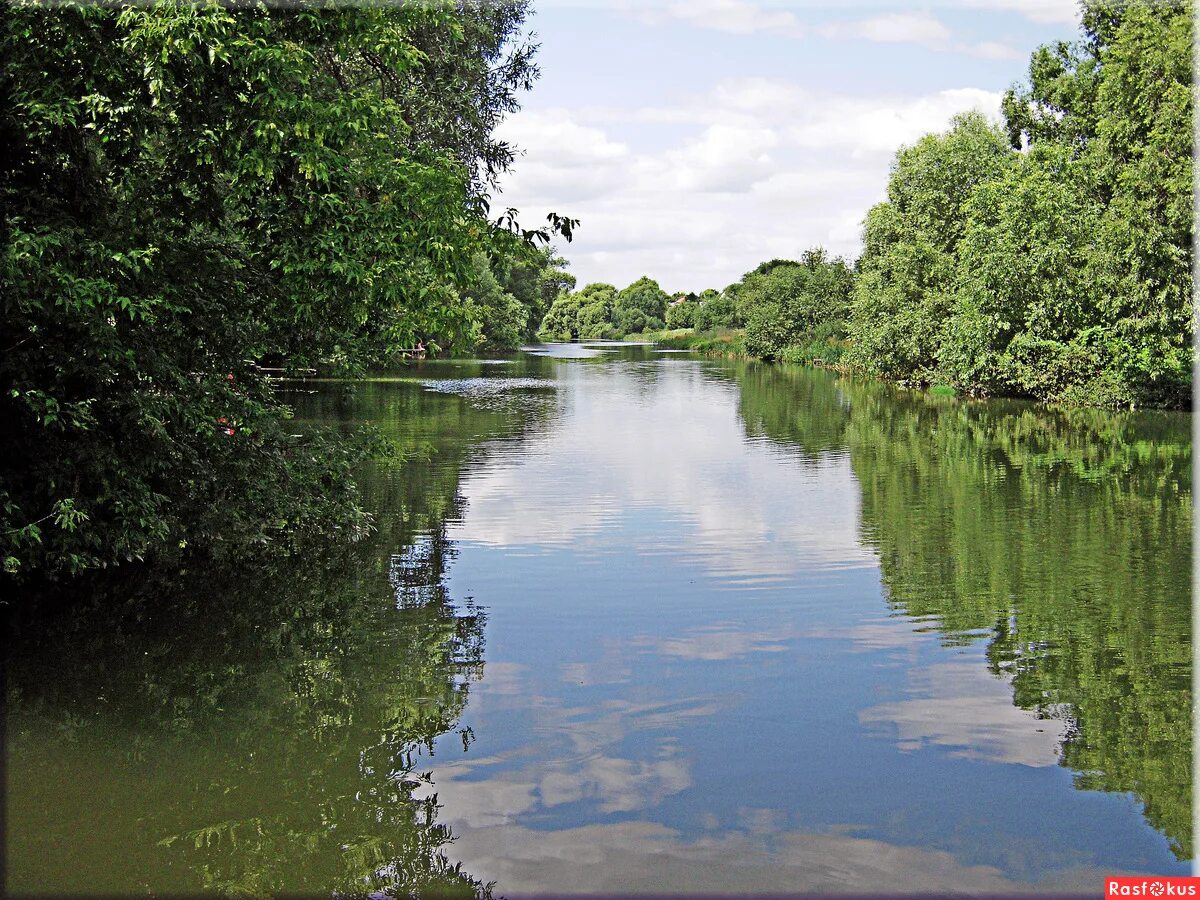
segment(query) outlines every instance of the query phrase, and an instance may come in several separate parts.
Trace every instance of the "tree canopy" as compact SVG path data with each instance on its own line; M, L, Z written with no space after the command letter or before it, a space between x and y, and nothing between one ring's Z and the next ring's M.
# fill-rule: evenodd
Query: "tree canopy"
M4 237L1 377L5 422L0 451L8 461L0 487L0 538L6 571L75 571L184 547L277 543L305 530L356 532L365 522L348 469L354 453L317 433L298 437L255 363L296 368L318 364L353 370L423 340L435 347L508 340L526 328L515 305L481 276L479 253L527 261L526 239L549 239L548 230L522 231L511 213L489 222L483 185L508 162L510 150L490 138L491 128L534 74L528 45L504 52L525 11L523 2L508 5L249 8L155 4L125 8L9 6L0 26L2 129L9 152L0 170ZM568 234L573 221L550 217Z
M1082 41L1040 48L1031 57L1028 83L1005 94L1003 132L976 116L959 118L947 134L928 136L899 154L889 183L888 200L868 213L850 328L853 361L872 372L919 381L943 380L971 392L1014 394L1082 404L1184 406L1190 397L1192 362L1192 4L1085 2Z
M621 334L638 334L649 331L660 330L664 327L665 312L668 296L654 279L643 276L618 293L614 303L614 312L616 328Z
M849 303L817 301L801 263L777 257L761 264L736 284L702 301L692 320L698 332L745 326L746 351L766 359L818 359L912 384L945 384L974 395L1020 396L1075 405L1187 407L1191 397L1194 321L1192 294L1192 4L1089 0L1083 4L1081 40L1038 48L1031 56L1028 82L1005 93L1000 125L975 112L957 115L944 133L928 134L896 154L884 200L865 215L862 253L853 270L837 271L835 294L852 283Z
M746 349L755 355L769 359L777 358L788 348L801 343L824 324L845 321L852 282L851 272L841 258L830 261L822 249L815 249L805 252L802 263L785 263L757 269L744 278L737 300L746 324Z

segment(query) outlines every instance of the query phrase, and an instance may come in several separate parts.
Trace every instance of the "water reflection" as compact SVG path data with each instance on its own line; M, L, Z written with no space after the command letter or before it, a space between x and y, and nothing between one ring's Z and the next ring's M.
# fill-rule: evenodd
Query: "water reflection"
M377 423L399 452L363 474L379 530L368 543L255 571L207 566L176 583L96 584L92 599L59 612L31 610L9 621L8 887L18 892L414 893L542 893L1096 890L1104 873L1183 873L1190 853L1190 421L1187 417L1056 412L1020 404L935 401L817 371L711 361L610 346L543 349L508 360L429 362L347 389L334 383L295 397L300 425Z
M920 693L924 698L874 708L863 721L896 721L901 743L930 740L984 755L1016 752L1017 760L1046 759L1053 745L1063 766L1075 770L1078 788L1134 793L1180 859L1191 857L1191 417L1177 414L1050 410L1012 402L962 403L906 394L876 383L838 379L803 370L784 370L764 388L762 373L743 380L742 406L750 433L761 433L812 456L842 445L847 448L862 492L862 543L877 550L887 602L896 610L934 627L948 647L985 641L990 673L1007 685L1011 701L1046 726L1007 750L1003 716L983 716L974 690L951 695L954 681L980 680L966 668L940 671Z
M1189 647L1190 453L1187 417L1060 413L1021 404L934 401L810 370L635 356L559 369L561 415L517 456L497 457L463 477L469 506L449 533L464 553L452 579L493 605L492 656L520 675L521 688L493 695L485 679L470 714L496 751L440 769L447 814L464 827L455 856L496 874L505 890L558 890L578 877L593 890L655 889L631 846L606 856L605 866L640 875L627 881L578 871L550 851L525 865L503 855L536 832L544 842L637 831L622 815L669 829L660 855L690 860L698 842L736 835L774 836L751 855L853 828L847 860L869 846L903 871L910 856L968 890L1092 889L1104 870L1184 872L1190 849ZM1171 730L1126 744L1118 732L1105 733L1142 770L1159 772L1159 784L1112 777L1112 754L1084 762L1077 748L1094 747L1090 729L1112 727L1114 707L1130 704L1122 639L1107 615L1165 651L1160 666L1144 669L1139 711ZM832 883L780 867L753 875L726 859L741 889L828 889ZM603 727L611 739L591 770L565 736ZM839 880L866 891L895 885L867 863L846 863ZM1138 565L1114 528L1152 543L1171 531L1160 555L1142 557L1136 584L1123 566ZM611 725L610 710L645 705L661 710L652 730ZM1093 710L1064 678L1081 662L1106 710ZM1094 661L1074 640L1090 631L1107 637L1108 661ZM513 796L518 784L524 802L492 817L479 809L492 796ZM696 862L693 891L727 884ZM629 790L616 802L599 772L619 773ZM1105 604L1060 605L1060 596L1105 595ZM536 745L498 734L504 728L538 734ZM675 780L654 777L659 760L670 761ZM1034 564L1012 565L1012 552L1038 557ZM942 852L954 867L923 858ZM1143 814L1166 841L1138 823Z
M974 661L940 663L910 670L907 675L908 689L916 698L871 706L859 712L859 720L866 724L886 724L888 732L895 731L899 749L918 750L930 744L952 748L952 755L1027 766L1057 765L1066 727L1064 716L1040 718L1012 705L1011 686L991 676Z
M168 893L406 895L416 891L459 896L487 896L488 885L445 856L452 830L439 821L436 797L425 794L438 735L452 738L438 753L466 753L474 735L459 723L471 688L483 675L485 615L468 600L453 600L446 590L445 570L454 555L443 526L463 506L457 479L466 454L484 438L512 440L537 424L537 406L516 418L462 403L431 402L420 388L369 386L349 395L338 389L302 399L307 416L350 425L368 412L396 444L401 461L366 476L367 502L380 512L375 537L341 553L313 547L303 558L247 567L211 563L167 580L149 572L133 582L97 579L87 601L55 610L49 602L12 611L7 622L7 887L12 893Z
M734 384L724 387L709 377L711 367L693 360L645 361L623 360L601 369L588 365L561 369L557 378L569 410L519 456L466 473L463 492L471 498L470 509L452 531L454 540L508 548L565 548L599 557L624 553L631 541L639 554L682 554L704 566L707 575L737 589L776 583L804 568L874 566L874 556L858 547L856 498L849 458L827 458L798 467L784 479L779 467L794 465L769 445L747 446L737 415L738 396ZM804 509L821 509L821 518L795 514Z
M586 893L609 896L682 894L696 896L830 894L962 894L1007 896L1031 891L1093 895L1105 877L1122 873L1114 867L1075 867L1036 883L1013 880L997 866L965 865L953 853L885 842L844 833L776 830L764 835L754 826L755 820L777 821L782 811L743 810L750 827L724 830L709 836L690 839L677 830L653 821L634 820L613 824L599 824L551 831L514 825L503 828L461 829L454 851L494 877L515 895L558 896Z
M1061 764L1075 771L1078 788L1134 793L1143 804L1147 820L1167 836L1180 859L1191 858L1191 454L1188 416L1050 411L1024 405L904 402L866 385L857 388L847 435L863 493L863 538L877 547L889 602L909 615L937 617L945 642L985 640L990 672L1011 681L1013 702L1043 719L1062 722Z
M483 616L451 603L440 588L444 549L433 541L393 558L385 578L362 556L240 582L246 573L196 572L186 593L178 585L148 584L115 608L110 602L64 616L52 633L15 630L8 672L8 887L12 892L55 893L81 889L96 893L191 892L274 894L325 888L348 896L431 884L456 895L476 896L485 886L443 855L452 833L437 821L437 804L412 795L436 736L455 729L472 683L482 672Z

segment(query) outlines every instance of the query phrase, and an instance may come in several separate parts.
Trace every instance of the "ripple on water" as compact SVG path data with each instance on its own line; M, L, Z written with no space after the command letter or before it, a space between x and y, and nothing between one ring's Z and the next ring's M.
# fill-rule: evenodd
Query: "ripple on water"
M527 377L500 378L496 377L479 377L475 378L426 380L421 383L426 390L469 397L490 397L514 391L537 390L554 390L557 386L554 381L546 379Z
M524 346L519 348L524 352L537 356L566 359L581 359L596 358L615 351L626 345L614 343L608 344L598 342L585 344L577 343L552 343Z

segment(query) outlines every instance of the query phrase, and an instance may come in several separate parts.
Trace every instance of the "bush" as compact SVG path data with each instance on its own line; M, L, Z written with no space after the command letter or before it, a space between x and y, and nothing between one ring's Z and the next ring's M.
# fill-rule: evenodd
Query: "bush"
M665 319L667 328L675 329L695 327L698 304L692 301L685 301L668 306Z
M727 292L719 294L712 292L712 296L706 297L702 293L700 307L696 310L694 326L698 331L711 331L722 328L734 328L739 327L743 324L738 315L736 302L733 296Z
M839 329L846 318L850 293L853 283L852 273L840 258L829 261L822 250L816 249L806 253L801 264L780 263L760 272L750 273L744 280L737 299L746 320L746 346L751 354L767 359L778 358L786 348L812 342L814 330L821 327Z

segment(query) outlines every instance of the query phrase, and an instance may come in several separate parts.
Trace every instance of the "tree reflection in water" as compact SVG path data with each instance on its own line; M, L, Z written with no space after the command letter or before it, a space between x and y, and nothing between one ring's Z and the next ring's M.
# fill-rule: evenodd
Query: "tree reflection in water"
M322 420L376 421L401 450L402 466L376 466L363 477L369 506L380 511L376 536L350 549L315 548L294 560L252 565L211 560L183 574L145 573L135 585L113 578L77 588L79 599L56 612L44 604L12 611L8 623L8 888L15 893L131 892L365 895L487 895L489 886L450 862L452 834L439 819L435 764L466 751L474 737L462 721L470 687L484 673L483 611L448 595L446 573L453 556L446 525L462 519L461 472L481 466L489 454L522 458L521 440L553 421L560 399L553 391L517 388L473 398L424 391L417 385L364 385L351 403L332 390L313 398L308 413ZM732 364L713 371L737 394L745 433L814 464L824 456L848 457L861 494L861 542L876 551L888 606L949 646L985 643L988 674L1010 685L1015 706L1058 721L1058 757L1080 789L1131 792L1180 858L1191 856L1191 448L1188 416L1057 411L1019 403L954 401L915 395L814 370ZM507 373L547 375L533 360Z
M101 892L213 890L236 895L299 892L484 895L488 888L446 860L443 849L453 836L437 819L437 796L414 799L438 736L454 729L467 701L469 684L482 673L484 617L480 611L451 602L443 586L446 542L436 534L392 557L384 573L362 552L249 579L222 573L193 573L192 591L169 609L154 606L154 588L126 600L114 617L102 603L65 615L56 630L9 661L9 851L22 865L10 871L10 890L54 890L56 885L84 883ZM62 865L62 847L70 847L71 872L42 869L38 865ZM80 660L64 672L62 661Z
M1011 681L1015 706L1066 721L1059 762L1074 771L1079 789L1131 792L1141 801L1147 820L1167 837L1178 859L1192 856L1191 598L1190 583L1192 540L1190 416L1171 413L1120 413L1046 408L1013 401L962 402L901 391L879 383L800 368L750 366L740 377L740 411L749 436L766 436L812 460L824 452L848 452L862 493L862 542L876 549L889 605L937 630L947 645L985 640L991 673Z
M429 773L437 737L458 730L464 752L473 735L459 726L471 683L483 676L484 612L448 597L444 577L451 554L444 527L462 508L457 483L464 455L483 438L518 438L546 404L532 403L523 417L426 396L421 390L366 387L349 404L321 396L317 415L374 418L401 450L402 466L377 466L363 478L369 506L386 511L373 538L345 550L317 547L299 558L247 565L211 560L186 571L98 581L81 588L56 613L45 603L15 611L8 621L8 888L20 892L185 893L487 896L490 887L446 859L451 830L437 821L439 806Z

